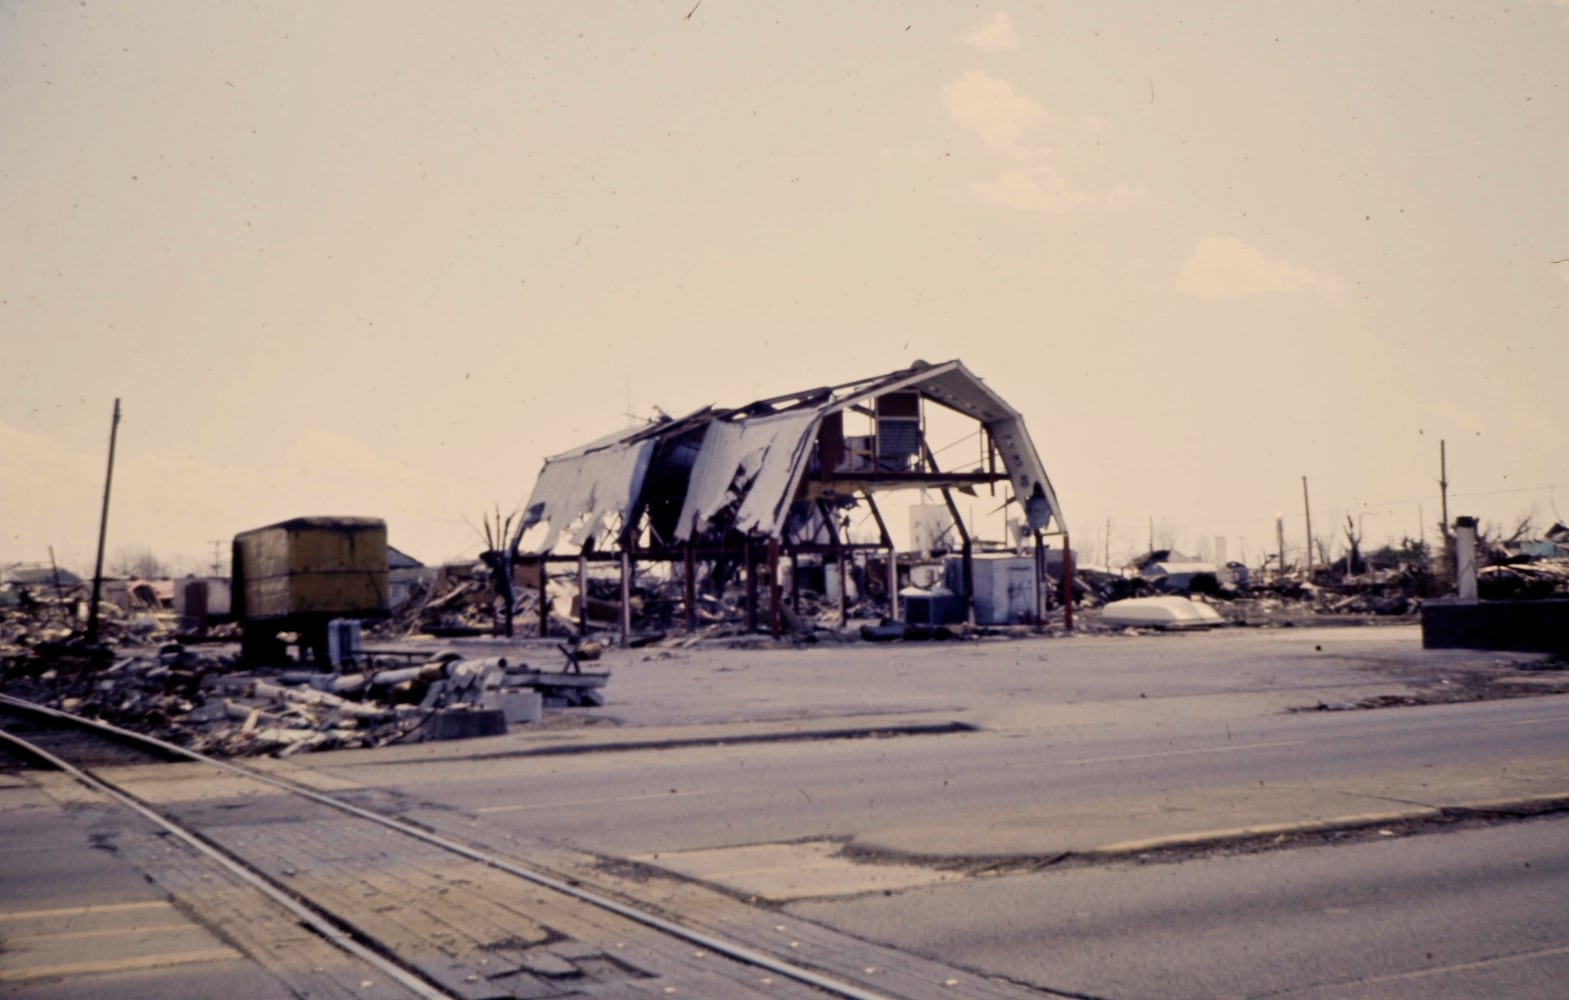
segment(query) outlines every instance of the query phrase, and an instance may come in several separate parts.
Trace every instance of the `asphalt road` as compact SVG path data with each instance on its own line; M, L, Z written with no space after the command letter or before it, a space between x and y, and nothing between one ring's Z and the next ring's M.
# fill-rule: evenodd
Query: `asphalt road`
M1106 998L1290 997L1294 1000L1563 997L1569 972L1569 819L1540 819L1501 827L1166 864L1114 866L979 880L848 900L799 902L786 910L902 948L1064 992Z
M1112 638L911 651L707 652L678 663L622 662L613 695L646 690L649 702L627 706L610 743L649 739L649 748L532 756L547 734L468 760L464 748L419 748L425 759L361 753L321 756L311 766L467 817L474 828L642 863L871 940L1065 994L1098 997L1560 997L1569 967L1569 820L1554 816L1492 825L1443 823L1443 809L1569 794L1569 695L1350 711L1286 711L1381 692L1440 691L1471 668L1511 671L1517 662L1487 654L1425 653L1402 632ZM806 733L883 709L892 722L965 721L974 731L864 739L810 739ZM1152 853L1159 845L1275 828L1285 831L1276 850ZM727 743L721 724L773 719L801 738L769 743ZM709 744L660 748L664 739L707 735ZM1321 827L1332 833L1295 839L1290 831ZM1334 844L1341 825L1361 830Z
M689 747L575 755L361 765L335 771L360 783L395 788L410 797L438 802L533 836L610 854L631 855L810 838L850 838L864 848L943 857L1085 851L1127 839L1196 831L1183 825L1184 812L1238 816L1220 827L1259 823L1384 812L1413 803L1437 807L1569 789L1569 697L1221 719L1181 719L924 736ZM1149 813L1143 821L1128 821L1129 810Z

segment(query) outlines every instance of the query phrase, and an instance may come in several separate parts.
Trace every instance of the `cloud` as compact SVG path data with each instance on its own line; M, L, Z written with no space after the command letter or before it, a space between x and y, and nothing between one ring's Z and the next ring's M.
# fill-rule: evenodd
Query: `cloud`
M1044 105L1014 88L1009 82L974 69L943 88L940 102L954 123L976 135L1001 164L967 187L971 195L989 206L1034 212L1073 212L1126 209L1147 200L1144 189L1120 183L1107 190L1091 190L1073 183L1060 164L1095 155L1111 128L1108 122L1086 114L1069 119L1062 129L1055 128L1056 118Z
M943 88L942 104L954 121L976 133L989 148L998 151L1016 150L1027 135L1049 123L1051 114L1040 103L1017 92L1010 83L973 69Z
M1016 49L1019 43L1008 12L997 12L981 24L965 32L960 37L961 42L972 47L988 51L1004 51Z
M1344 287L1344 280L1336 274L1317 271L1269 257L1254 247L1232 237L1207 237L1197 243L1177 273L1176 285L1179 291L1200 299L1217 300L1280 293L1312 293L1327 297L1337 296Z

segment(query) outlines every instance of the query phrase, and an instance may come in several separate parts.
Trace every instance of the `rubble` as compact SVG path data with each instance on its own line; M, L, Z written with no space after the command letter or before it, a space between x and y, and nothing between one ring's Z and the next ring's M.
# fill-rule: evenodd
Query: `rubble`
M501 634L510 623L521 637L549 638L566 662L546 671L505 657L385 650L351 656L339 672L243 664L233 654L241 629L233 622L208 623L188 634L160 588L137 582L108 590L117 600L100 602L99 642L89 645L81 637L89 588L61 577L0 583L0 684L8 693L146 732L207 753L279 755L486 734L540 721L545 708L602 706L609 673L586 671L612 641L634 648L984 639L1065 633L1062 617L984 626L967 619L948 555L935 551L898 557L896 578L872 554L851 555L836 574L824 554L803 553L769 583L789 596L776 604L780 635L775 639L736 557L715 558L689 596L680 567L655 561L626 572L607 562L554 570L544 562L515 565L510 621L494 558L433 569L406 588L386 620L365 623L367 636L378 639ZM1411 620L1428 599L1448 592L1430 557L1407 544L1399 560L1376 553L1318 567L1310 580L1301 570L1261 568L1250 576L1235 563L1213 568L1169 551L1152 552L1124 570L1078 565L1071 596L1057 584L1051 607L1070 597L1083 613L1073 631L1092 633L1137 632L1174 623L1121 616L1122 610L1177 609L1202 623L1267 627ZM1529 554L1519 544L1477 573L1484 602L1569 596L1569 557ZM898 585L902 617L889 615L888 587ZM1563 551L1569 528L1550 531L1553 552ZM623 585L630 621L620 621Z
M1477 572L1478 595L1484 600L1535 600L1569 595L1569 558L1543 559L1513 561L1503 564L1484 567Z
M504 657L470 658L454 651L420 656L418 663L378 668L376 663L399 654L369 654L360 668L348 673L322 673L290 667L238 668L235 654L173 641L172 623L105 610L98 644L89 647L77 637L79 600L35 596L12 586L0 608L0 684L8 694L139 731L200 752L231 756L266 754L280 757L313 750L383 746L395 743L504 732L508 725L539 722L543 707L602 706L608 672L585 672L577 661L595 658L602 647L588 642L572 647L568 670L540 670Z

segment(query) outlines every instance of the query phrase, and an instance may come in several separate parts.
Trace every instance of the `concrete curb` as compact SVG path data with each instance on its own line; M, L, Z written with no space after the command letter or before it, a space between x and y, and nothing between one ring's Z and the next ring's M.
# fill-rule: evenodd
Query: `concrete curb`
M1419 822L1450 818L1478 817L1494 814L1512 814L1523 818L1569 810L1569 792L1502 799L1462 805L1429 806L1375 813L1363 813L1310 821L1252 825L1112 843L1077 853L1082 857L1098 857L1111 858L1163 850L1219 845L1281 835L1317 833L1344 830L1348 831L1400 822Z

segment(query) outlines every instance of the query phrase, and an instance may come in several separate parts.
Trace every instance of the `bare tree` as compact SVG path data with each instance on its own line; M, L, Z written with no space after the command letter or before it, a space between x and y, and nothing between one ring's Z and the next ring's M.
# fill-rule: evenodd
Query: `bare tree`
M1533 538L1538 534L1535 525L1535 514L1531 513L1524 516L1510 534L1501 540L1504 545L1518 543Z
M1495 564L1507 561L1512 556L1511 547L1517 544L1537 536L1534 514L1527 514L1519 521L1513 530L1506 534L1503 528L1492 522L1482 523L1477 530L1477 549L1484 561L1489 564Z
M1328 567L1333 563L1329 555L1333 534L1314 536L1313 541L1317 551L1317 561L1315 565L1315 570Z
M498 506L493 521L489 514L483 515L484 533L487 548L480 558L492 572L494 590L504 603L503 615L494 627L496 634L513 635L516 600L513 575L521 534L513 535L514 515L510 513L503 519Z
M124 548L117 551L109 566L109 570L112 575L131 578L156 579L166 578L170 576L166 563L154 554L150 549L144 547L138 549Z
M1360 552L1360 543L1362 538L1356 520L1351 514L1347 514L1344 531L1348 542L1349 548L1347 565L1348 573L1361 573L1364 568Z

